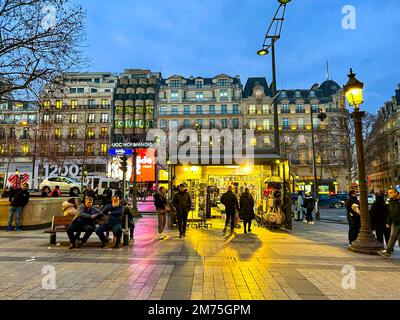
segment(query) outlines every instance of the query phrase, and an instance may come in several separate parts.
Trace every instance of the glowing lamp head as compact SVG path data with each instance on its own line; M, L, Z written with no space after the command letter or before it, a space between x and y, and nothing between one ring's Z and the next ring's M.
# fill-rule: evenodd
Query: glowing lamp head
M270 52L265 48L262 49L257 51L257 55L262 56L264 56L268 54Z
M293 0L278 0L279 3L283 5L285 5Z
M348 76L349 78L348 84L344 85L344 91L347 99L350 106L352 106L358 110L359 106L363 103L363 93L364 83L363 83L356 79L356 74L354 74L352 69L350 69L350 72Z

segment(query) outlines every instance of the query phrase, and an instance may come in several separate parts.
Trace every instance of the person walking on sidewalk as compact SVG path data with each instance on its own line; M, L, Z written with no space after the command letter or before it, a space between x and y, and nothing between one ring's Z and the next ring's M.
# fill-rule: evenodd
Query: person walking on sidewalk
M347 216L348 221L349 225L349 233L348 231L349 244L351 245L353 241L355 241L358 237L359 232L361 227L360 210L360 204L357 198L355 190L350 190L349 195L349 197L346 202Z
M378 253L383 256L390 257L394 249L396 243L399 238L400 232L400 205L399 192L394 188L390 188L388 191L389 198L388 211L388 215L386 223L386 227L391 230L389 242L385 250Z
M376 234L378 241L382 243L386 242L386 246L388 244L390 236L390 229L386 228L386 223L388 216L388 207L382 194L377 194L375 202L371 206L370 210L371 224L372 230L374 230Z
M185 237L186 233L187 221L188 214L191 209L192 205L192 203L190 195L185 188L185 184L181 184L179 187L179 192L176 193L173 199L173 204L176 209L177 215L179 234L179 238Z
M166 190L165 187L160 187L158 192L155 193L154 198L154 204L157 210L158 218L158 236L159 240L162 240L166 238L166 236L164 233L167 215L170 210L166 194Z
M298 197L296 201L296 207L297 221L301 221L304 220L304 212L303 203L304 201L303 192L301 191L298 192Z
M10 194L9 201L11 204L9 215L8 224L6 231L13 231L13 225L14 215L16 215L16 231L22 231L21 223L21 219L24 207L28 204L30 196L28 190L28 184L24 183L21 190L21 188L16 189Z
M255 205L254 199L250 193L248 188L245 188L245 192L241 195L240 200L240 208L239 215L242 220L243 220L244 224L244 233L251 232L251 228L252 220L255 219L254 208L254 203ZM246 229L247 224L248 225L248 229L246 231Z
M239 210L239 206L238 201L236 196L233 192L233 187L229 186L227 192L222 195L221 199L221 203L225 206L226 216L225 226L222 233L226 234L227 228L229 224L229 220L231 224L231 234L234 233L235 223L235 219L236 211Z
M315 205L314 199L311 192L308 192L305 194L305 198L303 202L303 207L307 210L306 215L306 223L309 224L314 224L313 217L312 215Z
M59 186L57 185L50 194L50 197L62 197L62 193Z

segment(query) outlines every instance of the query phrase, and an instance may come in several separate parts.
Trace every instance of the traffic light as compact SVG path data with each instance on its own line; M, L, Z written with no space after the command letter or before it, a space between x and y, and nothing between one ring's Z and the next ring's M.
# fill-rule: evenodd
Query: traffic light
M120 158L121 160L121 165L120 169L124 172L127 172L127 161L128 159L125 155Z

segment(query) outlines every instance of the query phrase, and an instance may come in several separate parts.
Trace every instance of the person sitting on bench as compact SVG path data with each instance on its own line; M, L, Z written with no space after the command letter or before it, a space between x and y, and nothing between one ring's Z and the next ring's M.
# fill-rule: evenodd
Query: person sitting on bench
M121 201L118 195L114 195L112 198L112 203L105 206L101 209L99 213L99 217L106 215L108 220L105 224L101 225L96 233L102 243L101 248L105 247L108 240L105 235L105 231L109 231L112 230L116 240L114 248L119 248L120 246L122 234L122 216L123 218L125 207L119 202Z
M69 238L71 244L70 249L76 248L76 237L75 232L85 232L85 234L81 241L80 247L85 244L95 230L95 222L98 216L98 212L93 206L93 198L89 197L85 197L85 203L78 208L78 212L76 217L69 226L67 230L67 234Z

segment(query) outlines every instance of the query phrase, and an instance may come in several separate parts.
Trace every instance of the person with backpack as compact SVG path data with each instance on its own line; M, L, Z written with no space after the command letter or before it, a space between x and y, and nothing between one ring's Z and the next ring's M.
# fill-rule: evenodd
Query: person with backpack
M61 197L62 195L62 193L59 186L57 186L59 185L55 186L54 190L50 193L50 197Z

